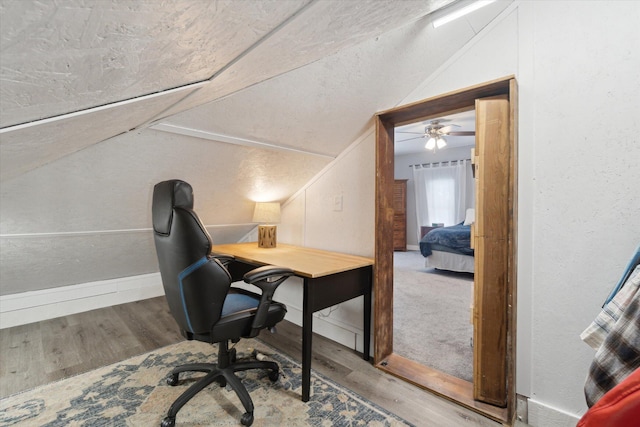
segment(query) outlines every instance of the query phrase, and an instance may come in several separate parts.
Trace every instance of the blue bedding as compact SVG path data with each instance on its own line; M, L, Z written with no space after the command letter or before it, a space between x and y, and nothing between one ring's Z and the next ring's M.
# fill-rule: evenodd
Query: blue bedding
M473 256L475 251L470 248L470 226L466 226L461 223L456 225L448 227L441 227L433 230L426 234L419 243L421 254L426 257L430 255L435 250Z

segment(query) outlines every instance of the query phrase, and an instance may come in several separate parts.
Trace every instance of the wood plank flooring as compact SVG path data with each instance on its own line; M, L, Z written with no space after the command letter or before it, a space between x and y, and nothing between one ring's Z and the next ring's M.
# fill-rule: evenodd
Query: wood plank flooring
M0 330L0 398L106 365L183 340L170 314L164 297L159 297ZM417 426L449 427L470 426L495 427L501 425L480 415L398 379L377 369L352 350L318 335L314 335L312 369L365 397ZM296 325L285 321L278 324L278 334L262 333L260 339L297 361L301 359L302 330Z

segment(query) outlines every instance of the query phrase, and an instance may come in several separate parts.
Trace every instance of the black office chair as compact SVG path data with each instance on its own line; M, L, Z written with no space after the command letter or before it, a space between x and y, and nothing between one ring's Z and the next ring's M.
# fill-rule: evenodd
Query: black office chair
M234 372L258 368L270 370L269 379L275 382L279 376L279 366L273 361L236 361L235 348L229 349L229 341L236 343L243 337L256 337L262 329L272 327L284 318L287 306L272 300L275 289L294 272L290 269L272 266L261 267L244 274L244 281L262 289L262 295L231 287L231 277L223 264L232 261L233 257L212 255L210 236L193 210L193 188L185 181L171 180L158 183L154 188L152 210L154 237L163 285L170 310L186 339L218 344L218 363L197 363L180 366L173 369L166 380L169 385L177 385L179 374L187 371L206 372L204 376L186 390L172 405L161 423L162 427L174 426L177 413L197 393L214 381L223 387L228 383L238 396L246 412L242 416L241 423L249 427L253 422L254 406L249 394Z

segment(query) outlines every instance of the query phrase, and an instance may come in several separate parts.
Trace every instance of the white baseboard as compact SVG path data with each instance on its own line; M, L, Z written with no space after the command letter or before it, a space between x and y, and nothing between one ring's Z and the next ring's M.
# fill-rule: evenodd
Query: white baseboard
M160 273L148 274L61 287L0 296L0 329L12 327L68 315L164 295ZM313 331L347 347L362 352L363 341L361 329L328 317L323 317L316 314L313 320ZM286 320L300 326L302 325L302 309L288 302ZM243 287L244 283L238 283L237 286Z
M545 403L534 400L530 398L528 402L528 424L533 427L575 427L580 418L580 416L568 413L559 409L549 406Z
M120 304L165 295L159 273L141 275L100 281L8 295L0 296L0 328L7 328L68 315Z
M343 345L348 348L353 349L359 352L363 352L363 330L354 331L352 325L344 325L330 318L321 317L316 314L313 318L313 332L318 334L338 343ZM287 304L288 312L284 319L302 327L302 310Z

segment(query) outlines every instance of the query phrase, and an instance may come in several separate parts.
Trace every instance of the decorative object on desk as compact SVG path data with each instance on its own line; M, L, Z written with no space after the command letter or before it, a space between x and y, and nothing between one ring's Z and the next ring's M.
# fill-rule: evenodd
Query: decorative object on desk
M280 204L276 202L256 202L253 219L253 222L262 223L258 227L258 246L261 248L272 248L276 247L276 225L273 224L280 222Z
M165 408L194 381L187 380L175 387L168 386L163 377L177 364L197 362L207 358L216 360L217 346L195 341L185 341L120 362L8 397L0 401L0 425L23 426L43 425L52 426L82 425L103 426L157 426L165 415ZM334 426L371 425L390 426L404 426L409 424L359 395L316 373L312 374L312 398L306 403L300 400L300 365L259 340L247 339L237 344L238 357L250 354L253 348L280 364L282 371L279 381L271 382L266 373L259 371L246 371L242 380L256 403L254 426L318 426L326 422ZM238 425L237 421L243 410L239 399L228 387L224 390L214 384L202 391L181 410L179 425L204 426L221 423L225 425Z

